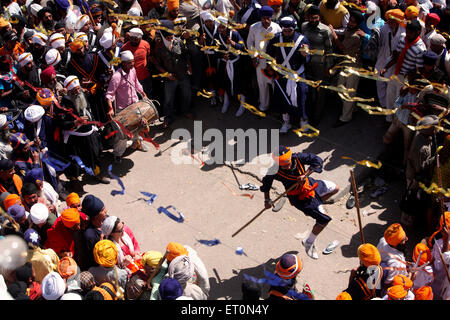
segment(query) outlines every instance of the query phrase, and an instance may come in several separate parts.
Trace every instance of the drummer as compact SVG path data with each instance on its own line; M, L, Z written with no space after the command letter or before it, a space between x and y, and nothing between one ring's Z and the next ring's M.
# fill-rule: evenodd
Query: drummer
M139 101L138 93L144 98L147 98L142 86L138 80L134 66L134 57L131 51L127 50L121 52L120 56L121 60L120 68L116 71L114 73L109 84L106 94L107 103L109 108L108 115L112 118L122 110L134 103ZM127 139L121 139L115 144L113 149L114 159L115 163L120 163L122 155L124 154L127 147ZM131 146L134 149L140 150L145 152L149 149L142 143L142 139L139 135L139 133L135 133L133 137L133 142Z

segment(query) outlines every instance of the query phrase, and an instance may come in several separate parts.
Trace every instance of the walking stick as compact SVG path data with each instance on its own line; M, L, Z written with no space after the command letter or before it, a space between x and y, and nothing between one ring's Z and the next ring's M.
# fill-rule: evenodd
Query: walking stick
M255 220L266 210L268 209L264 208L255 216L243 226L233 234L232 233L232 237L236 236L239 233L250 224ZM299 180L285 191L285 192L278 196L272 203L274 203L280 199L284 196L290 191L291 191L296 188L299 184L304 182L304 180ZM309 168L305 174L305 178L310 175L313 171L310 169Z
M360 207L357 189L355 180L353 170L350 170L350 174L351 176L353 193L355 198L355 204L357 209L357 213L359 225L360 235L361 239L361 243L364 244L365 242L362 226L361 216L360 211Z

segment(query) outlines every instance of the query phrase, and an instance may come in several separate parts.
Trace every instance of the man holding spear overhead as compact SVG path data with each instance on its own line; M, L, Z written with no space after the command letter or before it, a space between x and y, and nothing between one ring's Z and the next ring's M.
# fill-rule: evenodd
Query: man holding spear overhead
M270 198L269 192L274 180L282 182L286 190L290 189L287 193L288 199L293 206L300 210L306 215L312 217L316 222L308 238L304 239L302 242L308 255L314 259L318 259L318 255L314 243L315 239L331 220L323 207L322 203L328 199L339 191L338 187L335 183L325 180L316 180L307 176L313 172L322 172L323 160L314 154L306 153L293 153L288 147L280 146L278 150L274 152L273 157L279 170L268 171L276 173L267 175L262 179L263 185L259 188L265 195L265 207L270 208L273 204ZM303 168L306 164L310 166L307 171ZM291 189L295 184L296 186Z

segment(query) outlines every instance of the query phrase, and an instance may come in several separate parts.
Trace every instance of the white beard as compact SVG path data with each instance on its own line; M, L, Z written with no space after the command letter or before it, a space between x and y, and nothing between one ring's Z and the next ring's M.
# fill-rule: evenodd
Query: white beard
M88 113L87 106L88 106L86 98L83 92L80 93L76 95L73 95L69 94L68 96L69 100L73 103L77 112L80 116L83 116L88 115L89 111Z

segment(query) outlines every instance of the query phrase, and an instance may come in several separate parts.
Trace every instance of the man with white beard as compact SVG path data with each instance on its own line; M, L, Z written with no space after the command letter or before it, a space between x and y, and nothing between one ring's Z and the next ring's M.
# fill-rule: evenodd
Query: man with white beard
M0 159L10 159L12 151L12 147L10 143L10 134L6 115L4 114L0 114Z
M61 126L63 134L64 152L67 158L74 159L70 156L78 156L82 163L78 163L70 168L67 173L71 180L77 180L82 166L92 169L96 180L102 183L109 183L109 179L100 176L100 163L99 158L102 148L100 136L98 132L98 128L93 124L87 123L93 120L87 100L81 88L79 79L75 76L68 76L64 82L64 87L67 91L67 95L62 98L61 104L68 109L73 111L64 113L61 117Z

